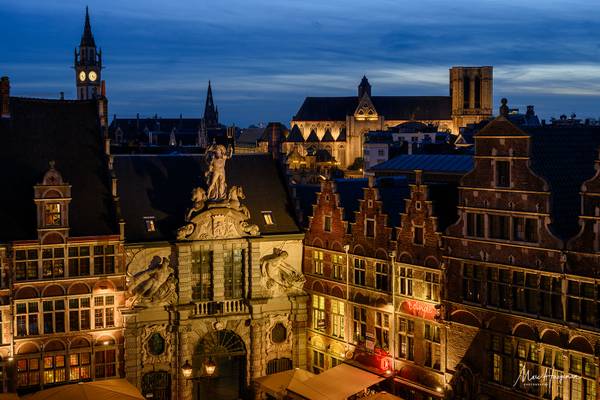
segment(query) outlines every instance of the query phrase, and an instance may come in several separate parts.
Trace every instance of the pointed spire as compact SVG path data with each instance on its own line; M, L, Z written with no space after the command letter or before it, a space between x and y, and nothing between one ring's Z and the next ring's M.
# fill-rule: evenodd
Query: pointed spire
M204 115L203 117L207 128L218 127L218 112L215 108L212 92L211 83L209 79L205 106Z
M96 47L94 39L91 28L89 13L88 7L86 5L86 11L84 29L81 40L80 46L83 47Z
M371 95L371 86L366 76L367 75L363 75L362 79L358 87L358 96L359 98L363 96L366 92L370 97Z

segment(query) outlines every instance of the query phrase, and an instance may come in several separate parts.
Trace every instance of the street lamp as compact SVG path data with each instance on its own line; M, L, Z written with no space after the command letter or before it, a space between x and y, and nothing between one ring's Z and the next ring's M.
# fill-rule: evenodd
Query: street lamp
M190 364L188 360L187 359L185 363L181 368L182 373L184 377L184 378L188 379L191 378L193 370L193 368L191 364Z
M213 375L216 369L216 364L212 359L212 357L209 357L209 358L205 363L204 365L207 376L209 376L209 377Z

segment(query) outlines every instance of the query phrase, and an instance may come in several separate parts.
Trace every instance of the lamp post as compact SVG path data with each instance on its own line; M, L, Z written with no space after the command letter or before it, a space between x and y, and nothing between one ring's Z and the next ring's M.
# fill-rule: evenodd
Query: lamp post
M191 378L193 372L193 368L191 364L190 364L188 360L186 360L186 361L182 367L181 366L181 371L184 377L184 378L189 379Z
M209 357L209 358L204 364L206 375L209 377L213 376L214 373L216 369L216 364L213 360L212 357Z
M391 343L390 350L391 348L391 368L392 372L395 371L396 338L397 336L396 327L395 315L396 309L396 298L395 294L396 290L396 274L395 261L397 253L396 250L392 250L389 255L391 260L392 278L391 288L392 296L392 307L391 330L392 334Z
M349 283L349 250L350 246L346 243L343 248L345 252L346 262L346 303L345 305L346 309L345 316L349 316L351 311L349 305L349 292L350 288ZM345 338L346 352L348 352L349 348L349 336L351 331L346 324L345 334ZM347 320L344 318L344 322Z

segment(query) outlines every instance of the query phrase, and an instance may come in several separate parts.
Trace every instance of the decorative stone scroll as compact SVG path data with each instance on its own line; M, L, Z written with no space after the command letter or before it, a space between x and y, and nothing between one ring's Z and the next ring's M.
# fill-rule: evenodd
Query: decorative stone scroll
M250 213L247 207L240 203L245 197L244 192L241 186L233 186L227 190L225 170L225 161L231 157L231 149L227 149L222 145L213 144L207 150L205 159L209 166L208 170L205 175L207 190L199 187L192 190L192 198L193 206L187 211L185 220L186 224L177 231L177 240L203 240L237 238L247 236L256 236L260 234L258 226L249 223Z
M260 259L261 273L261 278L263 286L268 289L273 296L277 296L285 293L289 294L302 291L305 280L304 276L284 261L288 257L288 253L282 249L274 248L272 254L266 255Z
M174 275L174 268L170 266L169 258L163 257L162 260L158 257L154 257L149 266L145 269L136 273L131 273L128 269L127 274L127 285L129 298L126 303L131 307L138 305L146 305L151 304L155 305L163 303L173 303L176 299L176 288L177 280Z

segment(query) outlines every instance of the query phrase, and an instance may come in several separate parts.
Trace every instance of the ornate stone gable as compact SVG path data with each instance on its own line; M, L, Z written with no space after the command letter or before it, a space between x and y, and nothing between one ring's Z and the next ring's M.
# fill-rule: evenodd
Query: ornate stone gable
M227 149L222 145L213 144L207 149L205 159L209 167L205 174L207 189L197 187L192 192L192 199L193 205L186 213L186 224L177 231L177 240L202 240L225 239L259 235L258 226L249 223L250 213L247 207L241 204L241 200L245 199L244 190L239 186L233 186L227 190L225 163L232 155L231 149Z
M362 97L360 98L359 103L354 113L354 117L359 120L374 120L378 119L378 114L372 101L368 93L364 93Z

